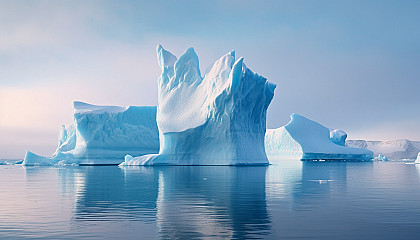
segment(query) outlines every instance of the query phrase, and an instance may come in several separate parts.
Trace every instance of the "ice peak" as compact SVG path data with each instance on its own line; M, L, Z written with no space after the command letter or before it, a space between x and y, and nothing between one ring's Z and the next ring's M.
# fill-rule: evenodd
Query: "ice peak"
M231 81L231 91L234 92L238 87L240 83L242 77L243 67L243 57L242 57L236 61L233 66L229 78Z
M229 77L232 68L235 61L235 51L230 51L230 52L226 54L220 58L216 61L214 63L209 69L210 69L206 74L204 78L205 79L207 79L203 81L213 81L215 85L220 86L222 86L226 81Z
M170 52L166 50L159 44L156 49L157 53L158 61L159 65L162 70L165 68L163 67L169 67L174 65L177 60L176 56L174 55Z
M230 55L234 57L235 57L235 50L232 50L227 54Z
M296 113L292 113L290 116L291 120L291 122L295 120L299 121L300 120L308 121L315 122L303 116Z
M191 83L197 80L197 78L201 78L201 73L199 67L199 60L198 56L195 51L194 48L190 47L183 53L175 63L174 69L175 71L175 78L179 78L180 83L182 81Z

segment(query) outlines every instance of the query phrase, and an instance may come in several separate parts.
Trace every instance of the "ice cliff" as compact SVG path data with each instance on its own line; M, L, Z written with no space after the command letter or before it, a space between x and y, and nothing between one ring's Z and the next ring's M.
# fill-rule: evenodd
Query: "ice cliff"
M274 129L267 129L265 140L265 146L267 154L270 158L299 158L303 160L315 160L319 159L330 160L369 160L373 158L373 153L369 150L358 148L352 148L343 146L347 134L340 130L331 130L316 122L297 114L291 114L291 121L286 125L280 128Z
M193 48L189 48L179 59L159 45L157 49L158 62L162 72L158 80L158 97L157 120L160 138L160 153L133 158L128 155L123 165L231 165L268 164L267 158L264 147L264 136L266 129L266 111L274 95L275 84L268 82L265 78L254 73L243 64L243 58L235 60L235 52L229 52L214 63L207 74L203 78L201 75L198 57Z
M127 153L137 155L141 155L151 153L157 153L159 150L159 142L158 131L156 121L156 106L131 106L127 107L109 106L100 106L92 105L80 102L74 102L74 119L72 124L68 126L62 126L59 133L58 147L55 153L50 157L46 157L40 156L28 151L23 162L24 165L49 165L62 163L69 164L117 164L121 163Z

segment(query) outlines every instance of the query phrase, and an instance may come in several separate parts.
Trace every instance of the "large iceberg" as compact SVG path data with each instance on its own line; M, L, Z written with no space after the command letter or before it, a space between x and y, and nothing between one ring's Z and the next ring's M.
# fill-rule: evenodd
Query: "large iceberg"
M326 160L371 160L373 157L373 152L365 149L346 147L343 143L347 135L342 130L331 130L316 122L297 114L291 114L291 121L285 126L275 129L267 129L265 140L265 146L267 154L270 159L281 158L299 158L303 160L317 160L321 159Z
M200 72L198 57L193 48L189 48L179 59L159 45L157 49L158 60L162 73L158 80L158 100L157 121L160 137L160 154L152 154L133 158L128 155L123 165L244 165L269 164L264 147L264 137L266 129L266 111L274 95L275 84L268 82L265 78L254 73L243 64L243 58L236 60L234 51L228 53L215 62L203 79Z
M80 102L74 102L74 120L72 124L68 126L63 125L60 130L58 147L54 154L50 157L39 156L27 150L23 165L49 165L62 163L67 164L98 165L118 164L122 162L126 154L141 155L159 152L159 136L156 121L156 106L131 106L127 107L111 106L100 106L92 105Z

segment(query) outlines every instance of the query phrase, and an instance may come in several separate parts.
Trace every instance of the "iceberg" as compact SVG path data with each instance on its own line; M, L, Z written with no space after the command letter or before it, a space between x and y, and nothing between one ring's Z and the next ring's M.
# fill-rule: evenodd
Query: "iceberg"
M265 138L265 147L269 159L282 158L299 158L303 160L364 160L371 160L373 157L373 152L360 148L354 148L343 146L342 141L348 135L340 130L331 130L316 122L295 113L291 115L291 121L285 126L275 129L268 129Z
M159 152L159 136L156 121L156 106L131 106L127 107L111 106L98 106L76 101L74 104L74 119L72 124L67 126L63 125L59 132L58 148L51 157L43 157L28 151L22 165L42 165L65 164L96 165L116 165L121 163L127 153L137 155L141 155Z
M152 154L136 157L126 156L126 161L121 165L264 165L269 163L264 149L264 137L266 129L266 111L274 95L275 84L269 83L267 79L251 71L243 62L243 58L235 59L235 52L231 51L215 62L205 76L201 76L198 57L193 48L189 48L179 59L159 45L157 49L158 62L162 72L158 80L158 97L157 118L160 140L160 149L159 154Z
M420 152L419 152L416 160L415 163L420 164Z
M401 139L397 140L378 141L356 140L346 140L346 146L364 148L374 152L374 156L379 154L387 156L388 159L393 160L402 160L407 159L416 160L417 155L420 151L420 141L413 141L405 139Z

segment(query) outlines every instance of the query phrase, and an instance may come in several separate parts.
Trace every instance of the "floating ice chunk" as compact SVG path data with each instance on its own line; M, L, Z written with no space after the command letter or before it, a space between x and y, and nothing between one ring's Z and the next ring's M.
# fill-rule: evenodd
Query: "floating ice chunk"
M215 62L208 73L203 78L200 73L198 57L193 48L190 48L178 59L159 45L157 49L158 60L162 73L158 80L158 102L157 121L160 137L160 154L152 154L134 158L123 164L128 165L228 165L251 164L268 164L264 146L264 136L266 128L266 111L274 95L275 85L248 69L243 62L243 57L235 61L235 52L231 51Z
M159 138L156 120L156 106L131 106L127 107L109 106L99 106L78 102L74 102L74 123L68 126L62 126L59 133L59 145L55 153L50 157L43 157L32 153L28 151L23 162L24 165L40 165L67 164L74 164L74 163L95 165L102 164L118 164L122 162L126 154L144 155L150 153L157 153L159 150Z
M416 163L420 164L420 153L419 151L417 158L415 162Z
M277 129L268 129L265 138L265 144L267 155L271 158L299 158L303 160L315 160L319 159L328 160L371 160L373 157L373 153L369 150L358 148L351 148L336 144L331 139L329 129L316 122L306 118L297 114L291 114L291 121L286 125ZM342 136L344 135L337 131L333 136L338 136L337 132Z
M133 160L133 157L131 155L127 154L124 158L124 162L121 163L120 166L124 166L128 165L129 162Z
M23 165L38 166L40 165L45 166L49 166L54 164L54 159L49 157L44 157L33 153L29 151L27 151L23 162Z
M379 161L388 161L388 159L385 155L379 154L377 155L379 156L374 157L373 161L374 160Z

